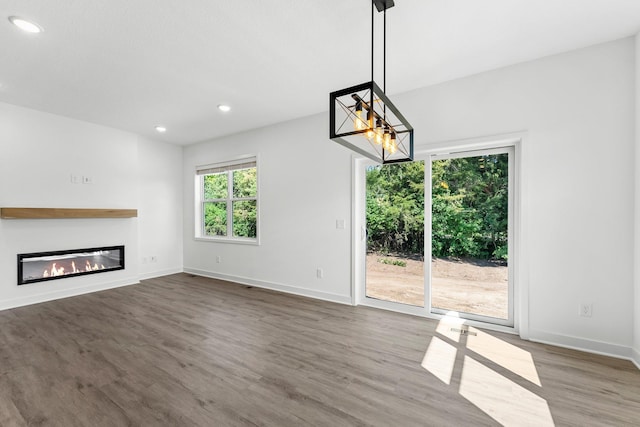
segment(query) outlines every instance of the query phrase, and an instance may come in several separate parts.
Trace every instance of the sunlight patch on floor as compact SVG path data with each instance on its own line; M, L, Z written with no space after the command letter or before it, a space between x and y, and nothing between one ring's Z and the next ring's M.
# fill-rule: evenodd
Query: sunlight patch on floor
M506 369L538 386L542 386L532 357L530 353L504 341L490 335L470 326L469 330L477 335L469 334L467 341L467 348L501 366Z
M449 344L437 337L433 337L421 364L423 368L430 372L444 383L449 385L452 377L455 361L457 351L455 347Z
M505 426L514 425L522 426L527 425L539 427L554 426L553 418L546 400L540 397L468 356L465 356L461 378L459 393L464 397L498 422Z
M459 318L456 312L450 312L440 320L436 328L436 332L448 338L453 341L458 342L460 341L460 332L453 331L450 329L461 329L462 325L465 323L465 319Z
M505 369L538 387L542 387L540 379L531 353L476 328L470 326L463 335L460 331L466 329L465 320L460 318L454 313L448 313L438 324L421 363L423 368L447 385L459 385L459 394L502 425L528 425L542 427L555 425L547 401L531 391L466 354L471 352ZM462 365L462 369L456 370L456 362ZM457 358L459 352L464 356L464 360Z

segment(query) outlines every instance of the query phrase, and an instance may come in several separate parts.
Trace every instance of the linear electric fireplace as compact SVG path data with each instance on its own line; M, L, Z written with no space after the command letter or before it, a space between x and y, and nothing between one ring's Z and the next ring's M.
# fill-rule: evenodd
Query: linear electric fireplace
M82 275L92 274L125 269L125 259L124 246L104 247L22 254L18 254L18 285L53 280Z

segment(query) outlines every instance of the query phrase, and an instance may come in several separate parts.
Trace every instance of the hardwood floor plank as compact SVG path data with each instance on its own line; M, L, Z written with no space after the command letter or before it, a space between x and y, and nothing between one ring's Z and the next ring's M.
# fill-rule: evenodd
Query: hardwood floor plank
M175 274L131 286L0 312L0 425L92 425L297 426L304 425L331 426L546 425L639 425L640 408L640 372L630 362L523 341L512 335L481 331L480 339L443 334L436 321L363 307L352 307L184 274ZM433 354L451 360L424 361L431 345L447 349ZM434 367L451 366L450 371L430 372Z

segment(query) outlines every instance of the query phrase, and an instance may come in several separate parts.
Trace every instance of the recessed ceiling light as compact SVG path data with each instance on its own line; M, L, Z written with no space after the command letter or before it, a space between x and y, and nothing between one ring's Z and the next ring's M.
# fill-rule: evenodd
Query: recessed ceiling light
M44 30L37 24L16 16L11 16L7 19L13 24L22 30L26 32L33 33L40 33Z
M218 104L218 109L223 112L227 112L231 110L231 107L227 105L221 104L219 106Z
M156 126L155 129L157 132L162 133L166 132L167 129L163 126Z

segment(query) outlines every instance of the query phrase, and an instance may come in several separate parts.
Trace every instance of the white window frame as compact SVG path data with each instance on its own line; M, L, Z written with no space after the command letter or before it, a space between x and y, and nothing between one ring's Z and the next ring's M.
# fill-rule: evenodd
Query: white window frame
M260 245L260 203L259 168L257 156L248 156L227 161L196 166L194 186L195 190L195 225L194 238L195 240L212 242ZM242 201L251 201L256 200L256 237L252 238L233 236L233 202ZM210 202L226 202L227 206L227 236L214 236L206 235L204 229L204 204ZM255 197L247 197L237 198L233 196L233 171L250 168L251 167L256 167L256 193ZM215 173L227 173L227 194L226 198L216 199L204 199L204 176L213 174Z

